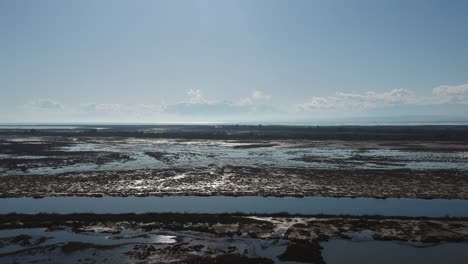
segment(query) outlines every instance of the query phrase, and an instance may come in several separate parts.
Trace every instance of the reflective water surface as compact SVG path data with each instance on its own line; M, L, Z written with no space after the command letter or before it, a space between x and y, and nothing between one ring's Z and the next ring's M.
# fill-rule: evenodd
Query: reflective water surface
M463 264L468 263L468 243L446 243L438 245L422 244L418 246L411 245L389 241L366 241L356 242L348 240L334 239L329 241L320 243L323 247L322 254L325 261L328 264L356 263L363 264L373 264L377 263L382 264L413 264L417 263L432 264L450 263L453 264Z
M431 200L399 198L378 199L370 198L342 198L320 197L305 197L301 198L291 197L270 197L248 196L237 197L219 196L166 196L162 197L103 197L99 198L85 197L49 197L40 199L28 198L8 198L0 199L0 213L25 213L32 214L41 212L66 214L71 213L144 213L151 212L160 213L164 212L191 213L273 213L285 212L292 214L319 214L342 215L372 215L395 216L410 216L443 217L447 216L458 217L468 217L468 200L455 200L435 199Z

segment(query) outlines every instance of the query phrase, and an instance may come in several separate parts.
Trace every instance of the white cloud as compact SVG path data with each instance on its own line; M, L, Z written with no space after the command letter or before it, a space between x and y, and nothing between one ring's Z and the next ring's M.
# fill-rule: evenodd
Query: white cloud
M461 84L463 85L449 86L441 86L434 88L432 92L436 99L437 103L460 104L468 105L468 84Z
M251 97L253 98L251 99L262 101L269 101L271 99L271 95L269 95L262 91L258 90L257 90L253 92Z
M440 86L433 89L433 94L439 96L468 96L468 84L461 84L463 85L453 86Z
M306 111L316 109L332 109L337 108L337 98L333 97L312 97L308 102L297 105L298 110L302 111Z
M216 116L225 115L227 116L232 115L236 115L250 113L270 112L275 110L274 108L265 104L267 102L271 99L271 96L259 90L253 91L250 96L234 101L207 99L199 89L195 90L188 90L188 100L184 102L173 104L165 105L164 111L171 114L192 115L218 115Z
M52 100L50 99L39 99L37 100L36 100L27 105L27 107L36 109L45 110L60 110L64 109L64 108L63 104L60 103Z
M252 92L248 97L243 98L233 101L223 100L207 99L200 89L192 89L187 92L187 97L183 102L170 104L163 102L159 104L131 104L109 103L84 103L76 105L67 105L65 106L60 103L47 99L43 99L35 101L27 105L29 109L38 109L61 110L60 112L66 114L81 115L99 117L127 117L152 116L155 114L172 114L188 116L192 115L203 116L223 116L240 115L254 113L272 113L276 109L267 104L271 96L262 91L257 90Z
M86 112L105 113L110 113L131 114L148 114L160 112L164 109L164 104L106 104L102 103L98 104L92 103L90 104L84 104L80 105L80 109Z
M209 103L209 102L203 95L201 90L199 89L191 89L187 92L188 100L189 98L188 102L192 104L202 104Z
M187 92L187 98L181 102L175 103L124 104L114 103L93 103L74 105L66 105L50 99L40 99L19 107L33 114L37 112L52 114L82 116L118 118L125 117L131 118L138 117L142 118L168 116L175 117L179 116L190 117L229 117L250 118L262 116L272 116L295 113L292 109L306 113L313 110L317 113L342 115L352 113L356 111L372 111L377 112L398 110L397 106L414 107L412 106L431 108L438 105L443 108L449 107L463 107L468 105L468 84L449 86L441 86L433 88L430 95L418 96L413 91L404 89L397 89L381 92L373 91L358 93L337 92L330 96L319 97L315 96L300 104L292 105L272 105L271 100L272 96L260 90L254 90L248 96L232 100L219 100L206 97L200 89L192 89Z
M313 97L305 103L297 105L297 109L304 111L315 109L370 109L383 107L391 105L405 104L415 102L417 99L412 91L401 89L395 89L390 91L380 93L371 91L362 94L354 93L347 93L337 92L335 96L323 97Z
M388 92L379 93L371 91L364 94L355 94L343 93L339 92L335 95L340 98L357 102L370 103L372 104L377 103L391 104L394 103L402 103L410 101L414 94L410 91L402 89L395 89Z
M160 112L164 110L165 108L165 104L163 103L159 104L138 104L133 106L133 108L136 112L143 113L151 113Z
M249 106L260 103L265 103L267 102L271 99L271 95L269 95L264 92L259 90L254 90L251 95L247 97L239 99L238 101L234 103L235 105L242 106Z
M120 112L122 105L118 104L98 104L92 103L90 104L84 104L80 105L80 108L83 110L91 112L107 112L105 113L112 112Z

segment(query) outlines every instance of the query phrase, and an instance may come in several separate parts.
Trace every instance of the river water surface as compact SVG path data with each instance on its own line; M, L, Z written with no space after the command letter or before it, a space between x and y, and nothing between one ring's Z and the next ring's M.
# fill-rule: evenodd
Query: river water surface
M162 213L170 212L179 213L254 213L268 214L284 212L292 214L319 214L342 215L372 215L417 217L421 216L430 217L468 217L468 200L454 200L436 199L431 200L421 199L395 198L381 199L363 198L300 197L270 197L248 196L237 197L219 196L165 196L163 197L102 197L98 198L86 197L49 197L40 199L28 198L8 198L0 199L0 213L24 213L28 214L41 213L58 213L62 214L77 213Z

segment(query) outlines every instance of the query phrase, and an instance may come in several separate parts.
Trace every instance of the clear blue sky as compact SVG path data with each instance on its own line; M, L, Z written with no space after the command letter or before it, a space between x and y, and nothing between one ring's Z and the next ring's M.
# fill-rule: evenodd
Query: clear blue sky
M0 122L50 122L99 121L146 122L240 120L245 119L276 120L292 117L311 118L378 115L429 115L461 116L468 111L468 1L398 0L315 1L311 0L246 0L228 1L218 0L118 1L2 0L0 4Z

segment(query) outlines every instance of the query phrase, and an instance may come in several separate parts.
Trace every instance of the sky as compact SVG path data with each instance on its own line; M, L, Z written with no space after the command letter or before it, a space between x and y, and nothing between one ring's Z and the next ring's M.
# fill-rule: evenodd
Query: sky
M0 4L0 123L40 122L123 122L146 123L171 122L235 122L310 121L343 118L380 118L403 119L408 118L463 119L468 113L468 1L418 0L327 0L178 0L156 1L82 0L78 1L44 0L2 0Z

